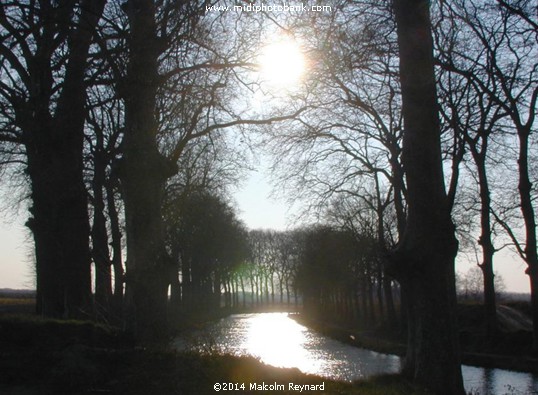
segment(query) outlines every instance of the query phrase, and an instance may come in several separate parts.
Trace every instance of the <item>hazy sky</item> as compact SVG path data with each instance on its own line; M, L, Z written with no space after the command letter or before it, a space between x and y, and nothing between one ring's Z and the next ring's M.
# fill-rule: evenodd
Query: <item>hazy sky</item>
M286 205L283 201L271 197L272 188L269 182L268 177L261 168L260 170L250 172L247 180L238 191L234 194L238 210L238 215L248 228L253 229L265 228L270 229L283 230L294 225L288 222L288 209Z
M23 218L17 218L9 220L0 220L0 288L12 288L17 289L34 288L33 283L28 256L28 252L29 246L25 243L26 237L26 231Z

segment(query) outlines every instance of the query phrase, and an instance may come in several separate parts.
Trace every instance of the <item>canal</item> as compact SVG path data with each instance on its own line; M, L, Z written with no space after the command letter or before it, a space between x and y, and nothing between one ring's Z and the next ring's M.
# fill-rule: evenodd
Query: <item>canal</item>
M175 345L179 349L193 349L203 352L218 352L236 355L249 355L257 358L264 363L278 367L297 368L305 373L314 374L334 380L351 381L378 374L399 372L401 365L400 357L357 348L322 335L289 318L287 313L258 313L233 315L222 319L193 334L187 338L178 338ZM538 394L538 377L533 374L468 366L463 366L462 371L467 392L478 393L482 395L525 395Z

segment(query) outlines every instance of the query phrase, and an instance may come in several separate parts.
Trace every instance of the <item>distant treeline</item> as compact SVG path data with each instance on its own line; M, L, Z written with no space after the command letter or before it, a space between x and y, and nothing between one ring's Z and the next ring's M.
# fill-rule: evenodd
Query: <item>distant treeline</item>
M37 293L33 290L28 290L8 289L0 289L0 298L21 298L28 299L35 298L36 294Z
M377 314L394 321L393 281L385 274L374 235L364 233L360 234L330 226L313 226L290 231L256 230L247 231L237 218L231 206L221 198L207 193L196 193L188 196L180 195L168 200L164 210L165 216L167 246L175 270L171 272L171 295L170 302L172 309L182 312L217 309L222 306L232 308L271 305L276 303L297 304L300 294L307 310L332 317L360 317L370 322Z

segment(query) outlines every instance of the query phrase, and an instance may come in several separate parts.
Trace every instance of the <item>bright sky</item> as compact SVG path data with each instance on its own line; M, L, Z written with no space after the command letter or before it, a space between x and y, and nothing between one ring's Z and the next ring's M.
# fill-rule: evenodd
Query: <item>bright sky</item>
M254 229L260 228L282 230L293 227L293 223L288 222L291 215L286 204L271 197L272 188L268 181L267 160L262 160L258 171L252 171L243 186L234 195L237 204L239 216L249 228ZM20 216L9 222L0 220L0 288L14 288L21 289L34 288L28 251L32 249L31 243L26 241L27 230L23 226L28 213L22 212ZM261 63L264 77L277 86L291 87L300 77L304 69L304 60L296 43L287 39L282 39L267 46L262 53ZM496 255L495 268L503 277L507 291L518 292L529 292L529 281L524 272L525 265L519 259L509 252L503 251ZM467 271L475 263L458 263L457 270L463 272Z
M246 225L249 229L262 229L260 228L282 230L286 229L288 224L286 219L288 211L286 205L279 201L270 197L271 191L271 187L267 180L267 177L263 171L252 171L248 179L242 188L237 191L234 195L237 204L239 217Z
M494 271L502 276L502 278L506 287L505 291L509 292L530 293L530 287L529 278L525 273L526 264L514 253L506 249L504 249L496 253L494 257ZM456 266L456 270L463 273L476 264L475 262L464 262L463 259L458 259Z
M27 289L31 289L35 288L33 284L30 261L27 253L30 247L26 241L26 230L24 226L24 220L21 216L10 221L0 220L0 288Z

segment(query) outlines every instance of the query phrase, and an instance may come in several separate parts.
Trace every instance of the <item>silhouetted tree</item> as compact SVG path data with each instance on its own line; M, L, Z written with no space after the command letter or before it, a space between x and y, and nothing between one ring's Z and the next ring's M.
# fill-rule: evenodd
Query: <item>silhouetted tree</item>
M30 181L32 206L30 210L32 216L27 223L33 234L35 243L37 283L37 309L40 314L56 317L80 316L88 313L91 292L88 205L83 176L83 153L86 89L85 79L91 42L106 2L102 0L57 2L50 1L1 3L0 13L2 65L1 92L3 113L9 121L8 127L3 129L0 139L24 146L26 157L26 172Z
M357 296L367 303L366 314L371 315L373 307L373 300L368 294L372 289L364 285L364 281L368 284L369 273L361 270L365 268L364 262L372 259L375 244L371 238L367 237L359 239L349 231L339 230L326 226L314 226L303 230L304 234L300 245L299 262L296 283L303 297L304 310L313 318L327 320L349 320L355 316Z
M164 242L161 208L165 182L175 172L174 163L170 162L159 152L156 133L158 128L155 110L158 89L160 84L159 68L158 60L164 49L163 42L167 37L158 37L156 17L156 6L152 0L130 0L123 5L129 19L129 61L124 94L125 104L125 133L123 141L123 154L120 171L120 176L125 206L127 241L127 295L131 316L131 326L138 340L144 342L160 341L167 335L167 319L166 310L169 273L174 267L167 257Z
M395 311L392 296L391 278L385 271L384 255L389 243L387 218L397 217L397 228L389 230L394 235L402 231L405 223L405 187L401 162L401 104L394 27L386 4L342 3L326 20L314 17L287 21L304 43L306 56L313 57L303 89L305 98L312 109L302 114L300 123L294 123L283 129L276 129L268 140L276 157L274 168L281 185L286 185L292 192L286 194L305 201L304 215L322 217L327 214L326 208L336 201L345 201L362 206L355 211L362 210L364 204L377 215L376 232L378 239L378 258L365 266L364 286L368 289L362 298L368 307L370 320L375 314L374 303L366 302L376 296L380 314L390 314L389 321L395 322ZM302 93L293 94L294 100Z
M247 125L261 125L293 118L302 113L300 109L289 114L250 120L230 107L236 97L234 81L241 83L239 69L253 66L240 57L245 54L234 44L249 44L242 40L230 40L225 29L233 25L217 22L209 14L203 22L205 2L154 2L147 0L130 0L123 5L129 19L129 59L126 78L119 91L125 101L125 135L123 141L123 156L120 172L125 208L127 239L127 271L126 275L128 298L132 303L133 326L140 340L159 338L166 329L166 294L169 280L175 268L164 249L161 207L166 180L177 172L177 163L190 142L211 135L219 130ZM216 28L222 28L222 35L215 32ZM162 322L158 328L154 322Z
M457 280L456 284L459 297L465 300L480 301L485 298L484 291L483 272L481 268L476 266L469 269L465 272L461 272L457 273ZM495 273L495 282L494 287L499 293L503 291L505 286L502 277L497 273Z
M376 323L374 317L378 311L380 321L386 321L392 326L397 325L396 309L394 305L392 279L385 269L387 264L386 260L388 249L394 247L390 237L390 228L397 232L397 226L389 223L386 213L390 204L391 193L384 193L385 200L381 200L382 195L378 184L374 189L373 196L365 194L359 196L351 197L341 195L334 199L326 210L325 219L329 223L353 234L364 249L369 251L369 259L363 260L361 269L364 273L360 280L364 285L364 296L361 301L363 306L362 317L372 324ZM375 307L371 296L375 289L377 303ZM376 246L365 243L366 239L370 242L375 241Z
M445 191L440 144L440 130L433 60L433 47L429 5L428 1L399 0L394 2L394 14L396 19L400 64L400 78L402 89L402 106L404 122L403 149L403 163L406 177L408 213L405 231L394 254L395 270L401 285L406 291L408 312L408 347L403 372L417 382L439 394L464 394L461 372L456 314L456 299L454 262L458 244L454 234L454 226L451 220L449 202Z
M513 228L500 212L508 212L513 207L495 210L496 221L504 227L521 257L528 265L527 273L531 283L531 300L533 307L533 321L538 323L538 292L533 291L538 288L538 259L535 216L532 187L532 173L529 167L529 161L532 150L531 136L536 118L536 105L538 98L538 87L536 77L535 59L538 46L537 35L537 25L531 4L527 1L515 2L498 1L495 5L477 1L445 4L445 12L459 24L478 55L473 57L466 51L456 51L454 56L441 56L442 67L467 79L478 93L483 103L489 104L497 114L496 122L487 124L488 130L482 132L479 150L484 150L483 146L485 133L491 133L491 128L504 129L513 129L517 137L517 158L509 158L517 164L517 172L519 200L519 208L525 228L525 235L519 236L513 232ZM492 269L485 267L489 285L486 290L487 298L492 299L494 294L492 289L493 275ZM538 325L534 325L533 336L534 348L538 347ZM479 170L481 187L484 188L484 170ZM492 250L485 236L482 240L485 249ZM483 221L483 236L489 225ZM477 151L474 158L480 160L480 155ZM509 139L505 137L505 144L510 144ZM509 206L514 206L513 201L509 201ZM506 156L502 161L507 162ZM512 213L510 217L517 216Z
M184 195L177 195L167 196L165 207L165 217L167 244L172 256L176 261L181 274L180 291L180 296L173 297L173 303L181 303L181 308L187 312L198 311L210 311L220 308L222 288L228 293L225 297L226 305L230 305L231 281L235 271L245 260L248 253L246 231L243 226L237 219L231 206L222 198L205 191L197 191ZM173 276L178 279L177 270Z
M124 271L122 253L122 219L118 208L120 204L117 164L119 160L123 121L122 103L120 99L115 96L115 90L110 86L103 87L99 86L89 90L87 126L88 166L92 171L89 186L90 202L92 206L93 221L91 233L92 245L92 255L95 266L95 299L97 303L96 308L106 313L112 308L119 314L123 301ZM114 285L112 288L112 268L114 275Z

